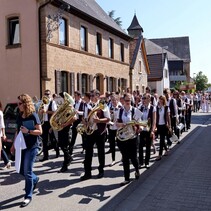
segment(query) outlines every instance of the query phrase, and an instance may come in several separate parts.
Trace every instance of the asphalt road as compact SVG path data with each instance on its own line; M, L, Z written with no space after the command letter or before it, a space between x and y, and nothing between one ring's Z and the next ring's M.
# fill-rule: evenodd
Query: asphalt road
M111 160L111 154L106 154L106 161L105 174L104 178L97 179L98 169L97 171L98 163L96 152L93 161L92 179L81 182L80 180L80 176L83 172L83 166L84 154L81 154L81 138L78 136L74 152L74 160L70 166L68 171L64 173L57 173L62 164L63 157L55 158L55 151L51 150L50 153L50 159L42 163L38 162L35 163L34 172L40 177L40 181L37 186L38 189L34 192L33 199L29 206L23 209L32 211L37 210L65 211L78 210L142 210L140 203L144 200L146 208L145 210L159 210L152 208L159 207L156 203L150 203L148 198L154 201L151 197L152 193L148 194L145 192L136 192L142 189L147 183L151 189L151 191L156 184L154 182L148 183L149 176L152 176L158 178L161 173L165 175L162 178L169 172L162 170L169 168L169 162L174 160L173 156L183 150L188 140L200 140L203 135L210 136L211 130L206 130L206 133L196 131L202 130L209 124L211 117L210 113L193 113L191 131L183 133L181 144L174 144L170 152L170 155L158 162L154 161L156 156L152 153L150 166L152 167L148 170L144 169L140 169L141 177L135 181L134 170L131 165L131 179L133 180L128 186L120 187L119 183L124 180L123 173L123 169L121 161L121 156L117 147L116 163L113 167L109 167ZM9 210L7 211L20 210L19 206L23 199L24 195L24 182L23 177L16 173L13 164L12 168L7 170L0 170L0 210ZM108 148L108 143L106 143L106 152ZM154 205L147 206L147 202ZM0 166L3 167L2 160ZM132 196L135 200L130 200ZM177 210L185 210L183 209L174 209ZM167 194L165 198L169 198ZM159 194L159 189L157 190Z

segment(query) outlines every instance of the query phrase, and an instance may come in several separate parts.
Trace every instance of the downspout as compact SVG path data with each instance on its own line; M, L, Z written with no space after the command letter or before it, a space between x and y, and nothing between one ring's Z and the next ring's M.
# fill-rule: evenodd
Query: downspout
M48 4L52 2L52 0L50 0L48 1L39 7L38 12L38 18L39 30L38 34L39 32L39 56L40 72L40 98L42 95L42 57L41 52L42 54L41 43L41 9L43 8Z

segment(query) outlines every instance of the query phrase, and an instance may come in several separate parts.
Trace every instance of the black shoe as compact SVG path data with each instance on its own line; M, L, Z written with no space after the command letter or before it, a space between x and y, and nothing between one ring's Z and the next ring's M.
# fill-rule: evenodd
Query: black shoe
M135 179L139 179L140 173L139 172L135 172Z
M49 159L44 157L38 161L43 162Z
M91 179L91 177L93 176L89 175L84 174L84 176L81 176L80 179L81 181L85 181L86 180Z
M21 207L26 207L28 204L29 206L29 204L31 201L31 199L27 199L29 198L25 199L21 204L20 207L23 208Z
M103 178L104 177L104 173L102 172L98 174L97 178Z
M67 171L68 170L67 166L62 166L62 167L58 172L58 173L62 173Z
M120 186L123 186L129 184L131 182L129 180L125 180L125 181L120 183Z
M56 157L57 159L60 155L60 152L58 151L56 151Z
M37 184L39 181L39 177L37 177L37 181L34 183L33 192L36 188Z
M74 158L70 157L67 163L67 166L69 166L73 160L73 159Z

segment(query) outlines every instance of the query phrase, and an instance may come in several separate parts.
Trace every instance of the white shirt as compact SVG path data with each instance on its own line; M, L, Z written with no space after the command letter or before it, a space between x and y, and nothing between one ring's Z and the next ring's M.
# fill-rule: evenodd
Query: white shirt
M57 105L55 101L53 99L52 104L52 110L54 113L57 109ZM48 114L47 113L43 113L43 120L45 121L49 121L48 116ZM50 100L49 104L45 105L44 106L44 110L47 111L48 111L48 109L51 101Z
M159 115L158 125L165 125L166 124L165 117L165 109L163 105L162 107L161 107L158 109ZM170 111L169 106L167 112L170 113Z
M3 116L3 112L0 110L0 138L3 136L2 132L2 128L5 128L4 120ZM2 140L0 140L0 141L1 141Z

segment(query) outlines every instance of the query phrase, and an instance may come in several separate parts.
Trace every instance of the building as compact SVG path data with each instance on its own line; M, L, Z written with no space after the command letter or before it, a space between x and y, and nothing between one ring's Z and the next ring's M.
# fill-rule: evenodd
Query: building
M169 72L169 68L168 55L171 54L163 51L165 50L151 41L145 38L146 52L147 50L147 57L149 65L150 73L148 76L148 85L150 86L151 90L155 92L159 95L163 94L163 90L170 87Z
M181 84L186 83L190 83L190 61L191 63L190 50L189 38L190 37L187 36L183 37L177 37L163 38L151 39L149 40L161 47L162 52L166 52L168 55L168 61L170 80L170 87L173 88L177 83Z
M64 91L73 94L75 90L81 91L82 94L95 88L99 89L102 94L107 91L124 91L129 85L129 42L130 38L103 10L94 0L20 0L12 1L2 0L0 10L0 23L1 31L0 50L1 66L0 97L4 104L16 100L18 95L22 93L27 93L31 95L41 97L45 89L49 89L54 93L58 93Z
M128 28L128 33L131 38L132 38L129 44L131 46L129 47L130 51L129 55L130 61L130 70L129 74L130 78L130 89L133 90L138 90L142 93L144 93L148 83L147 80L148 75L150 71L148 64L146 51L144 38L143 37L143 29L140 25L136 16L135 14L134 16L130 26Z

